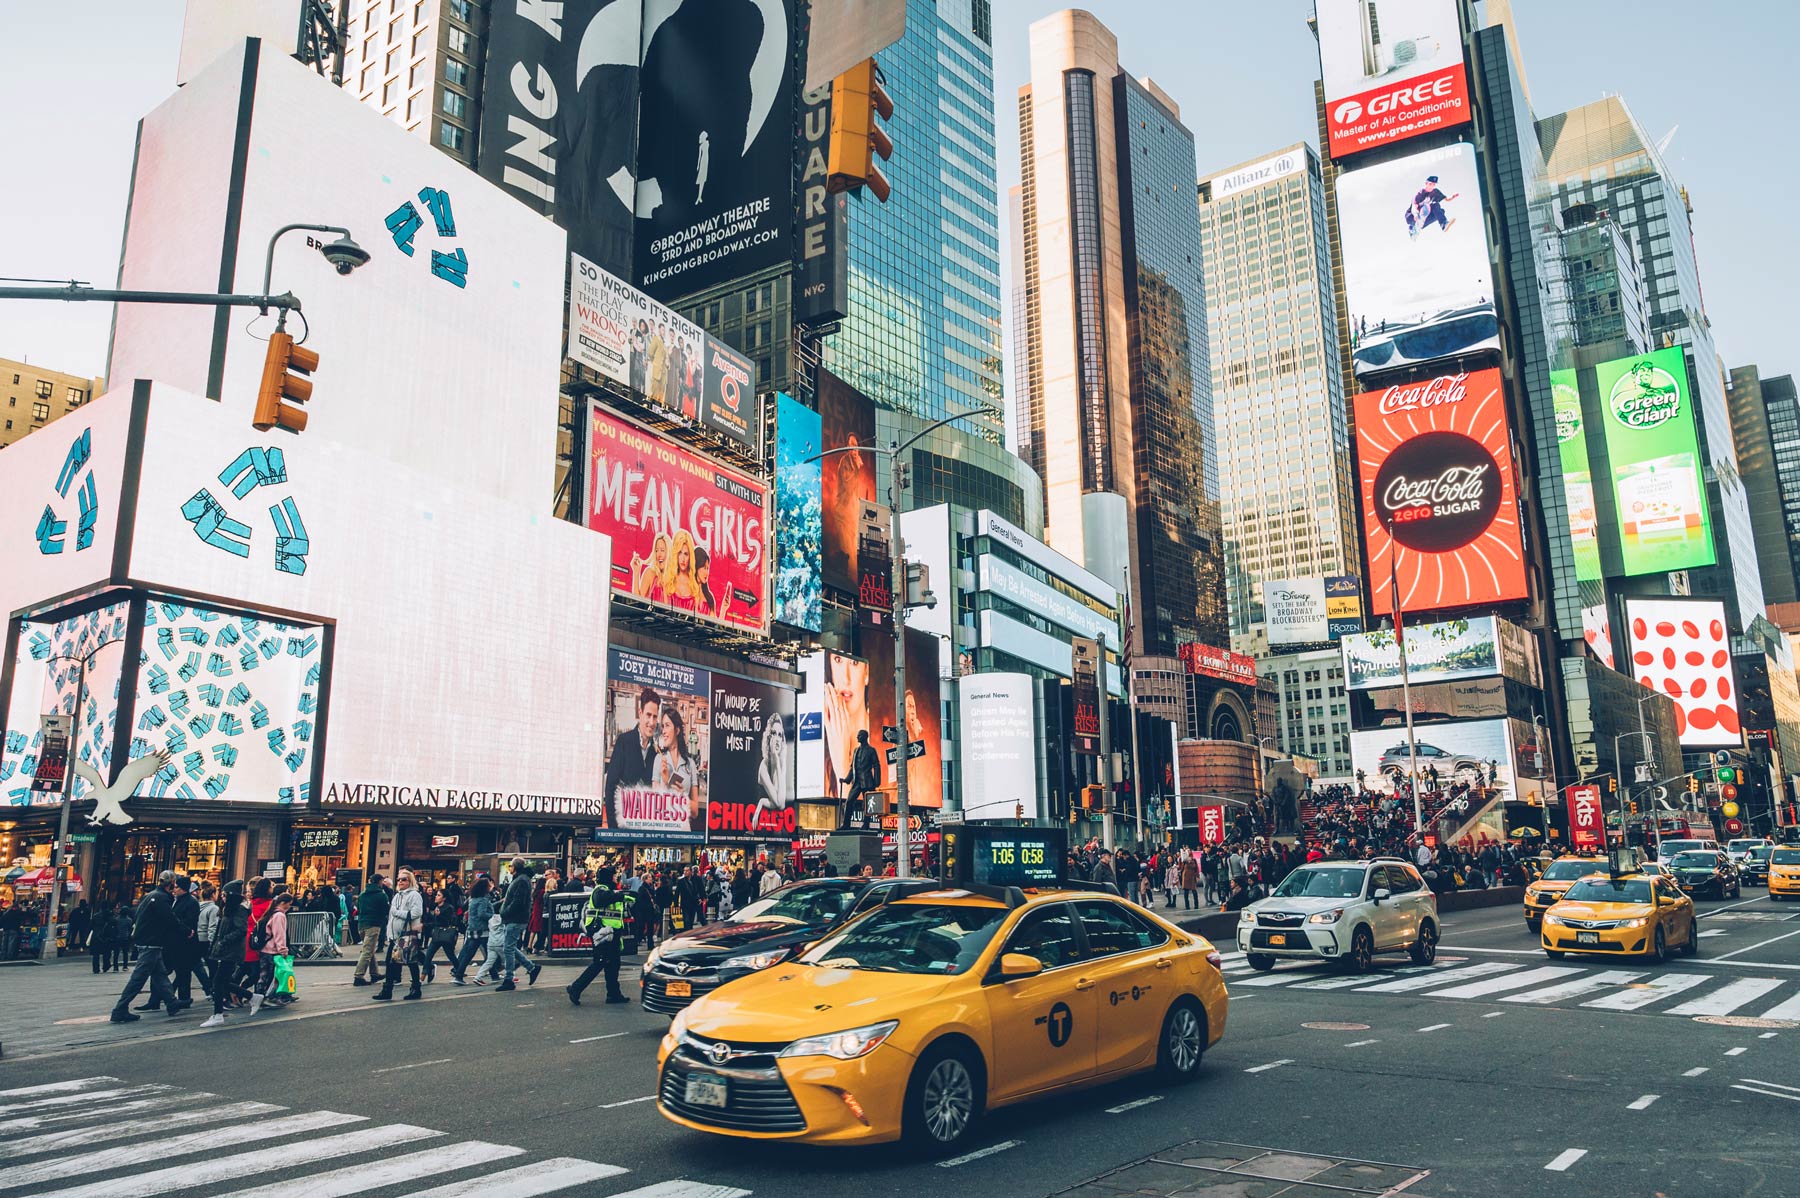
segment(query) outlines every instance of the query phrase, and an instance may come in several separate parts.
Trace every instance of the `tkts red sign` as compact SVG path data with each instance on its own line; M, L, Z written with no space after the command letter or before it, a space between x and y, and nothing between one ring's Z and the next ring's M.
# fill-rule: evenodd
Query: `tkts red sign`
M1571 846L1577 850L1602 848L1605 842L1604 817L1601 805L1601 792L1599 786L1571 786L1566 789Z
M1197 809L1200 839L1202 845L1222 844L1225 840L1224 806L1205 806Z

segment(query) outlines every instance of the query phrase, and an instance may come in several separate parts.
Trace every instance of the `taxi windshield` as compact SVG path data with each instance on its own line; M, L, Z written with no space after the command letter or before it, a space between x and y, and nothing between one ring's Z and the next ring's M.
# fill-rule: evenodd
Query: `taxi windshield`
M1565 901L1605 903L1648 903L1652 901L1651 883L1643 879L1624 879L1593 878L1577 882L1564 895Z
M1713 853L1704 851L1692 851L1677 854L1670 863L1673 868L1684 869L1713 868L1717 865L1716 857Z
M1272 892L1275 897L1304 897L1349 898L1358 897L1362 889L1365 871L1361 866L1351 867L1303 868L1288 875Z
M1800 848L1775 848L1771 857L1771 864L1794 865L1800 865Z
M1550 864L1542 875L1544 880L1553 881L1566 881L1578 879L1600 868L1600 863L1592 860L1558 860Z
M831 922L850 907L856 895L856 889L850 884L814 884L789 886L745 906L730 917L730 922L774 921L800 924L823 924Z
M799 959L805 964L915 974L963 974L971 968L1004 922L1006 910L998 906L905 902L889 904L849 923L842 931L818 944Z

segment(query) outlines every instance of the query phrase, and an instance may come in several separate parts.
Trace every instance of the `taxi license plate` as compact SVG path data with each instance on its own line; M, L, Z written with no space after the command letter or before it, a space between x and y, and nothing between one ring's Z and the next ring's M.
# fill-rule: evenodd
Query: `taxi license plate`
M691 983L687 981L669 981L666 987L667 994L671 997L691 997L692 993Z
M1269 937L1269 942L1271 946L1284 946L1287 942L1287 937L1285 933L1272 933Z
M728 1093L726 1079L715 1076L697 1074L688 1076L685 1080L684 1100L687 1104L692 1105L722 1108L728 1105Z
M1576 939L1576 944L1587 944L1596 945L1600 943L1600 938L1597 932L1587 931L1577 932Z

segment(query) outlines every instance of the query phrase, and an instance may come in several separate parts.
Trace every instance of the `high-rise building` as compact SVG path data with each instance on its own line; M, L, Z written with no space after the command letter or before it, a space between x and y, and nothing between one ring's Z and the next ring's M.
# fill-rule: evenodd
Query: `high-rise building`
M1564 211L1561 237L1563 270L1557 282L1563 290L1555 305L1571 324L1574 344L1580 347L1610 346L1613 356L1649 352L1648 298L1630 239L1611 216L1590 204L1577 204Z
M1028 385L1016 429L1020 451L1043 478L1046 500L1046 541L1111 582L1128 571L1138 653L1170 654L1187 641L1224 645L1228 639L1222 542L1194 142L1175 102L1153 82L1134 79L1120 67L1116 36L1088 12L1065 9L1030 28L1031 82L1020 91L1022 257L1019 275L1027 297L1014 341Z
M482 40L487 22L486 0L338 0L348 8L342 84L348 92L463 163L474 166L483 64Z
M92 399L103 388L102 380L68 374L0 357L0 447L10 444L56 420Z
M1306 144L1297 144L1217 173L1200 183L1199 204L1218 457L1228 605L1234 639L1263 619L1263 583L1298 577L1360 574L1354 507L1354 478L1346 419L1323 184L1317 156Z
M1792 376L1762 379L1755 365L1731 369L1727 392L1738 460L1748 493L1762 586L1769 605L1796 603L1800 596L1792 548L1800 533L1800 419Z

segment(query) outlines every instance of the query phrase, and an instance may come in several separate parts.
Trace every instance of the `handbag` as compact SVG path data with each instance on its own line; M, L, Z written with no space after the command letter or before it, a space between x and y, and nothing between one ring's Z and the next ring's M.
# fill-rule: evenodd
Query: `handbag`
M279 955L274 958L274 980L270 996L294 996L297 991L297 984L293 968L293 958L289 955Z

